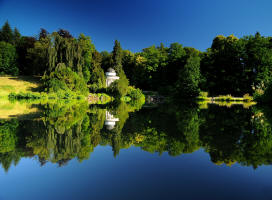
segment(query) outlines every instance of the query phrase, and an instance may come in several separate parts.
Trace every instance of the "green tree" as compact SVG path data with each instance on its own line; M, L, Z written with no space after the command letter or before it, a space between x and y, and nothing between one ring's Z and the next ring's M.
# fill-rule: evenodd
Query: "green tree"
M92 55L95 49L95 48L90 38L90 37L83 35L85 34L80 34L79 38L78 39L79 45L82 49L82 54L84 61L83 67L82 72L83 70L83 76L86 82L88 82L90 79L91 73L90 75L92 68Z
M19 70L18 69L16 61L17 58L16 51L15 47L12 45L3 41L1 42L0 43L0 74L18 75Z
M190 56L188 59L186 64L183 69L180 70L179 74L179 78L176 85L176 95L182 97L188 98L192 98L198 96L199 92L200 72L200 57L196 56Z
M3 26L2 26L0 34L0 41L3 41L8 43L13 44L14 40L13 32L8 21L7 20Z
M16 46L16 50L18 55L17 62L18 63L19 73L25 75L34 75L37 70L32 69L36 67L38 68L43 66L43 63L37 62L39 64L37 65L36 66L35 61L40 59L37 59L37 58L30 55L30 51L32 51L36 54L35 50L29 50L35 47L34 46L36 41L37 40L33 37L29 37L23 36L17 44ZM39 71L38 76L40 73L41 75L44 71L41 73Z
M47 68L48 60L48 51L49 45L50 43L49 38L42 38L39 40L34 42L34 44L33 48L31 42L30 44L26 43L22 44L22 48L25 48L27 52L27 55L25 59L27 59L28 63L25 63L26 70L25 68L24 70L24 74L35 75L44 75L45 72ZM29 47L27 46L30 45Z
M18 29L15 27L14 32L14 45L15 43L16 47L19 42L21 37L21 35Z
M121 73L122 69L123 71L122 64L122 51L120 43L118 40L115 40L113 51L112 53L113 67L117 73L117 74Z
M90 90L94 92L95 92L98 90L106 87L106 80L104 72L102 68L101 67L102 57L100 53L96 51L94 51L93 54L92 65L90 77L90 82L89 80L90 86Z

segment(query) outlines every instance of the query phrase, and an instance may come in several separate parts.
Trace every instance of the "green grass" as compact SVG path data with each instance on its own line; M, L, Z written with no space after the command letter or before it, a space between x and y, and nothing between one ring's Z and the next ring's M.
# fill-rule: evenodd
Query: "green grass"
M30 92L38 91L40 86L39 79L39 77L25 76L1 76L0 79L0 97L8 97L8 95L12 92L16 93L23 92L25 93Z
M227 102L253 102L253 97L248 94L243 95L243 97L233 97L230 95L220 95L216 97L208 97L206 92L204 95L203 93L199 93L201 94L197 97L197 100L204 101L220 102L218 101Z

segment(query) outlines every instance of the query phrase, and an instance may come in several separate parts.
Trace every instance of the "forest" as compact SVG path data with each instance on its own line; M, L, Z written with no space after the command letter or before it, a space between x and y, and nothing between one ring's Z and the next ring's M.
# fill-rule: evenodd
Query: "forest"
M116 40L112 52L103 51L98 52L89 36L81 34L76 39L68 30L60 29L56 32L48 33L43 27L37 36L22 36L17 28L12 29L7 21L2 27L0 33L0 75L18 75L37 76L41 77L42 91L46 93L57 93L61 96L86 95L90 92L98 92L105 91L111 95L120 97L128 95L137 98L141 95L141 90L148 91L156 91L160 94L178 99L194 99L200 95L209 96L229 95L240 96L248 95L253 96L255 100L263 102L270 102L272 98L272 37L265 37L258 32L254 35L238 38L233 35L227 36L218 35L213 39L211 47L202 52L192 47L185 47L178 43L172 43L168 48L162 44L145 48L140 52L132 52L121 48L120 42ZM113 68L121 78L108 88L105 87L105 73L108 68Z

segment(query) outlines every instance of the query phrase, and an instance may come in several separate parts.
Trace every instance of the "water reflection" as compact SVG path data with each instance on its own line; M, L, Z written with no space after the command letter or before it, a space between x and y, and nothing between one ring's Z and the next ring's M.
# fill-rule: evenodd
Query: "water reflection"
M121 102L110 105L90 106L85 102L59 102L57 103L48 103L39 105L39 117L31 118L9 118L0 120L0 163L6 172L12 164L16 166L22 157L35 157L43 166L48 162L55 163L61 166L67 164L70 160L75 158L80 162L86 159L91 159L90 155L97 146L112 146L113 156L118 156L121 149L133 146L138 147L148 152L161 154L165 152L172 156L177 156L187 153L191 153L202 148L209 154L212 162L218 165L225 164L230 166L235 163L256 168L261 165L270 165L272 158L272 113L269 108L251 107L245 110L242 106L222 107L210 105L208 109L201 109L196 105L187 105L169 104L150 109L139 109L140 105Z
M116 122L120 121L119 120L119 118L113 117L115 116L108 111L106 111L106 116L105 125L108 130L110 130L114 129L114 128L116 124Z

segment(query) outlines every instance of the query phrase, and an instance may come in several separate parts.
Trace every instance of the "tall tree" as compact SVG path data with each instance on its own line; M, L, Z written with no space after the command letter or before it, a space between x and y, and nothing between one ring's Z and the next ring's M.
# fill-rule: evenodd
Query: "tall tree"
M17 46L20 41L21 35L18 29L15 27L14 32L13 39L14 37L14 44Z
M2 41L0 43L0 74L17 75L18 75L19 70L18 69L16 61L17 56L16 54L16 50L14 46L6 42Z
M8 43L13 43L14 40L12 39L14 39L13 34L13 32L8 21L6 21L4 25L3 25L1 30L0 41L4 41Z
M113 67L117 73L117 74L121 73L122 69L123 71L122 64L122 51L120 43L118 40L115 40L114 46L112 54L113 63Z
M186 64L183 69L180 70L179 74L179 78L176 85L177 89L177 91L176 95L180 97L188 98L192 98L196 97L199 93L200 73L200 57L194 55L189 57Z
M95 49L94 44L92 42L90 37L83 35L85 34L80 34L79 38L78 39L79 44L82 49L82 55L84 60L83 69L82 68L84 78L86 82L88 82L90 78L90 73L92 69L92 55Z

